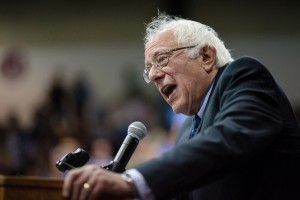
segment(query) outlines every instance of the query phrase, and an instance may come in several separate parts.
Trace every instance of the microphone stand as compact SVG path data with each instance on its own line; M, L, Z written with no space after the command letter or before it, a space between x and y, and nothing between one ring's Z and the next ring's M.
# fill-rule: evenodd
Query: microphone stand
M71 170L82 166L86 164L90 157L88 153L87 153L82 149L78 148L75 152L71 152L62 157L61 159L56 162L56 167L57 167L59 171L64 172L68 170ZM100 168L102 168L113 172L120 173L124 172L125 171L125 167L124 167L117 162L113 161L109 161L111 162L107 165Z
M112 160L109 164L103 167L101 168L103 168L110 171L118 173L123 173L125 171L125 167L124 167L117 162L113 161Z

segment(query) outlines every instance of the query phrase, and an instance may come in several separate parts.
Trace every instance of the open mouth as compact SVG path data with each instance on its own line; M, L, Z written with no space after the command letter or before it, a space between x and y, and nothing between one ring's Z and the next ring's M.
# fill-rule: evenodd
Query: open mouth
M162 91L165 96L168 97L173 93L176 87L176 85L170 85L166 87L165 87Z

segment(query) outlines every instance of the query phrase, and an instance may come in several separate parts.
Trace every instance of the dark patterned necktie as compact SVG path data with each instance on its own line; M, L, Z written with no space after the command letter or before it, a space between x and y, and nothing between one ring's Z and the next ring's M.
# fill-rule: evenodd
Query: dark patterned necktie
M190 139L196 135L197 133L197 129L200 123L201 119L198 115L195 115L192 120L193 122L193 128L190 135L189 139Z

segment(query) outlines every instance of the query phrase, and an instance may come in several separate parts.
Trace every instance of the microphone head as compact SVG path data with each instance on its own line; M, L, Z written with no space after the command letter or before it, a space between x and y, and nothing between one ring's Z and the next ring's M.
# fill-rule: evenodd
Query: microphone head
M132 123L131 123L128 128L128 134L132 136L133 137L137 138L139 140L143 139L147 133L147 129L145 125L141 122L137 121Z

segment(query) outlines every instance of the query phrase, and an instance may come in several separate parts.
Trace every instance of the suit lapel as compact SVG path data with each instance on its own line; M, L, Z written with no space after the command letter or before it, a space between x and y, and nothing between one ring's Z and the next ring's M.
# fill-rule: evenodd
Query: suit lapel
M197 129L197 135L200 132L202 125L205 120L205 116L207 109L209 106L210 101L212 94L213 94L219 79L224 70L227 66L228 64L224 65L223 67L219 68L218 72L213 82L212 90L209 96L209 98L207 102L207 104L204 110L203 114L202 119ZM188 136L187 137L188 139Z
M189 140L189 137L193 126L192 117L188 117L183 124L179 132L179 135L177 136L176 143L177 144L183 143Z
M192 117L188 117L182 126L182 127L177 138L176 143L177 144L183 143L189 141L189 137L193 126ZM226 65L220 68L214 80L213 84L214 84L211 92L205 109L203 114L202 119L197 129L197 133L199 133L201 131L202 125L205 120L205 116L208 106L209 108L210 99L212 95L213 94L219 79L224 70L227 66L229 64L226 64Z

